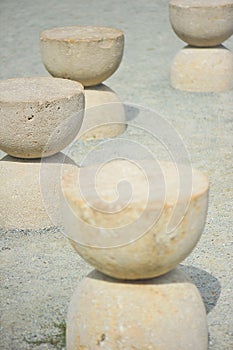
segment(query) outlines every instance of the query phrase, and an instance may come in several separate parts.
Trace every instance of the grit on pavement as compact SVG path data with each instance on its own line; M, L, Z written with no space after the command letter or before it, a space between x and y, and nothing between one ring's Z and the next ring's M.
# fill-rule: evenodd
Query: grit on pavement
M191 93L175 90L171 87L169 78L172 59L184 45L173 32L169 23L168 12L168 1L162 0L158 1L146 0L142 1L84 0L46 0L31 1L27 0L0 0L0 58L1 66L0 79L30 76L49 76L41 61L39 46L39 33L46 28L75 25L91 25L112 26L122 29L125 34L125 47L123 60L119 68L105 83L117 93L122 102L139 105L154 110L178 132L188 151L193 166L204 172L210 179L209 206L205 229L199 243L189 257L182 262L181 268L190 276L200 291L206 307L209 331L209 350L229 350L233 348L233 327L232 254L233 242L232 237L233 217L232 213L233 195L232 185L233 117L233 91L221 93ZM92 268L77 255L57 226L38 230L0 230L1 238L1 274L0 297L1 323L0 350L51 349L65 349L65 324L67 308L74 289L78 283ZM223 44L233 52L233 37ZM5 184L1 183L1 192Z

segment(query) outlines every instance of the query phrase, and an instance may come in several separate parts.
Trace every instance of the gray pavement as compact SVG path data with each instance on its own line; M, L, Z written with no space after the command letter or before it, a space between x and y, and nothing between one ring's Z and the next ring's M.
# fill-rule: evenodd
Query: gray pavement
M39 32L47 28L70 25L99 25L119 27L125 31L126 42L123 60L119 70L105 83L116 92L124 103L131 103L150 108L158 113L178 132L187 148L192 164L209 176L211 185L208 214L205 229L201 239L194 251L182 264L181 268L191 276L199 289L206 306L209 330L209 350L229 350L233 348L233 331L232 250L233 246L232 233L233 222L232 207L233 203L232 174L233 91L218 94L210 93L187 93L173 90L169 83L169 72L173 57L184 45L171 30L168 18L167 1L118 1L70 0L64 1L52 0L32 2L28 0L14 1L0 1L0 59L1 65L0 78L4 79L14 77L48 75L41 62L39 48ZM91 268L74 252L57 227L37 231L1 230L1 288L0 292L1 322L0 349L6 350L47 349L63 349L65 345L64 332L67 307L75 286ZM233 51L233 37L223 44Z

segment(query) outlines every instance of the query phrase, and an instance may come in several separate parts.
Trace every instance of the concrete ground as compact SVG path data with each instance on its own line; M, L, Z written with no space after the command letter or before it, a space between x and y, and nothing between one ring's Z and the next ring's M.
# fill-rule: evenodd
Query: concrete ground
M0 78L5 79L13 77L48 75L41 62L39 48L39 33L44 29L57 26L76 25L99 25L119 27L124 30L126 39L124 56L120 69L105 83L118 94L122 102L135 104L153 109L179 133L189 153L193 166L203 171L210 179L210 192L208 216L202 238L193 252L182 264L181 268L190 275L200 291L206 306L209 330L209 350L229 350L233 348L233 331L232 250L233 246L232 235L233 220L232 211L233 196L232 185L232 167L233 91L218 94L212 93L187 93L175 90L170 86L169 79L170 68L173 57L184 45L171 30L168 18L167 1L116 1L70 0L64 1L50 0L33 2L28 0L0 2L0 59L1 65ZM1 287L0 291L1 321L0 349L21 350L65 349L65 323L67 307L75 286L91 269L73 250L58 228L53 227L39 230L1 230ZM223 45L233 51L233 37Z

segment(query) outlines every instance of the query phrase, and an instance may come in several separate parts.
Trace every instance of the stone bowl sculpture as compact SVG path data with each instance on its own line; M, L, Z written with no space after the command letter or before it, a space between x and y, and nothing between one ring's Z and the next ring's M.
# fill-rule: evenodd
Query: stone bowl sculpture
M84 89L80 83L68 80L49 77L36 77L32 78L19 78L4 80L0 81L0 149L10 155L19 158L38 158L55 154L67 146L76 136L80 129L84 113L85 102Z
M124 46L124 35L122 31L118 29L109 27L79 26L65 27L54 28L43 31L40 35L40 44L42 59L45 67L52 76L56 77L65 78L78 81L85 86L89 86L98 85L108 78L116 71L120 64L122 59Z
M233 33L233 0L169 0L169 12L170 22L174 31L180 39L193 46L202 47L210 47L219 45L230 37Z
M88 262L98 270L105 274L115 278L130 280L152 278L163 274L171 270L190 254L200 238L205 223L208 200L208 180L203 174L189 166L179 166L171 162L162 162L155 166L152 161L141 161L139 167L135 163L124 160L115 160L101 166L92 165L81 168L75 167L63 177L62 188L64 194L63 215L66 235L77 252Z

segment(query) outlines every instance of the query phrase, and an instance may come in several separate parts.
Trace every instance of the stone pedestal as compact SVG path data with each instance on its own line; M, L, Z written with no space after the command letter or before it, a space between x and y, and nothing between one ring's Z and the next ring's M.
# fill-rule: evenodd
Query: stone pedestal
M93 87L85 88L85 105L86 103L85 113L81 129L78 135L77 140L81 139L83 141L94 139L103 139L112 138L117 136L124 132L126 128L126 124L124 107L120 100L118 96L114 91L104 84L102 84Z
M169 0L169 17L172 28L179 38L191 45L182 49L174 58L171 69L171 85L176 89L195 92L223 92L233 89L233 54L220 44L233 35L233 0Z
M0 227L6 229L37 229L62 224L60 208L60 192L61 164L64 158L64 154L60 153L53 156L46 158L46 163L41 164L41 159L35 160L18 159L6 155L0 162ZM72 162L66 158L63 167L63 172L71 166Z
M208 335L205 308L198 290L190 281L186 275L177 269L161 277L141 282L137 281L129 283L106 277L96 271L91 272L79 285L74 293L68 309L67 326L67 350L89 349L94 350L130 350L134 349L145 350L207 350L208 344Z
M233 53L223 46L221 46L210 48L199 48L188 46L179 51L173 60L171 70L171 85L175 88L180 90L198 92L222 92L227 91L233 88Z

